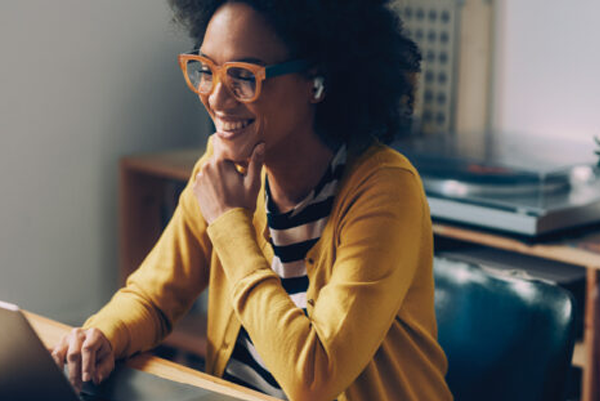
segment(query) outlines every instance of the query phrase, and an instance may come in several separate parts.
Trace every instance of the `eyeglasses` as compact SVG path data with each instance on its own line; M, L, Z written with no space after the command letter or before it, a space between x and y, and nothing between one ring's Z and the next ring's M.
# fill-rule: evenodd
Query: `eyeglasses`
M220 66L217 65L211 60L194 52L179 55L178 60L187 84L192 91L200 95L210 95L216 86L218 82L222 82L237 100L244 103L249 103L255 101L261 93L262 82L267 79L273 77L302 71L308 69L309 63L305 60L295 60L267 66L244 62L227 62Z

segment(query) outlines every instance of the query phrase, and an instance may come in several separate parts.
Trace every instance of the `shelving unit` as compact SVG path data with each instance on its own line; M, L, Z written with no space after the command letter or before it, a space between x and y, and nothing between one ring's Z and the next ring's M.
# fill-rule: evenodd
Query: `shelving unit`
M188 180L195 162L203 153L203 149L186 150L129 156L122 159L120 165L120 213L119 217L120 243L120 279L122 284L127 276L137 268L160 235L164 224L161 218L161 203L164 198L164 193L173 181L184 182ZM495 248L584 267L587 269L587 279L584 332L584 341L576 346L572 364L583 369L582 401L600 401L600 321L600 245L595 249L584 249L577 237L540 244L529 244L509 236L445 224L434 224L434 234L439 238ZM165 341L169 345L204 357L205 344L202 334L205 330L205 316L201 313L188 317L175 328L174 333Z

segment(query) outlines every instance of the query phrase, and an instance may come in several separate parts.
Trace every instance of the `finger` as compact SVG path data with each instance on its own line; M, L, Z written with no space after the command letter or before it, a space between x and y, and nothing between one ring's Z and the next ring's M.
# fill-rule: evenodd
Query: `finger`
M60 368L62 371L64 368L64 363L68 349L67 336L63 336L59 342L51 351L51 354L55 362Z
M260 175L261 169L264 161L265 143L258 143L253 150L250 161L248 167L246 177L244 181L248 189L254 188L258 183L260 179Z
M236 177L240 174L236 168L236 163L230 159L225 157L219 157L215 154L212 158L207 161L201 168L196 178L204 177L204 182L217 180L218 181L229 175L235 177ZM202 185L202 181L200 181L199 185Z
M93 379L95 384L98 385L104 380L109 377L115 366L115 360L114 356L111 351L102 356L104 357L98 359L96 367L96 371Z
M196 175L193 187L194 191L195 190L199 189L203 180L204 174L205 176L205 171L207 167L205 163L202 167L201 165L201 167ZM210 160L206 162L208 163Z
M82 370L82 378L83 382L89 382L94 376L97 356L97 352L102 344L102 340L97 330L98 329L91 329L86 332L86 338L83 343L81 356Z
M82 384L81 371L81 351L84 338L83 332L79 329L75 329L71 334L67 354L67 360L69 375L69 379L74 388L79 392Z
M96 366L101 363L99 362L104 359L108 356L110 356L114 358L114 355L112 351L112 348L108 340L106 340L102 342L100 347L96 353Z
M99 331L100 343L100 348L97 350L96 355L95 373L92 377L95 384L98 384L107 377L114 368L114 364L115 360L111 345L109 341Z
M215 160L212 167L218 176L222 178L227 176L227 174L231 174L232 177L237 177L241 174L239 169L237 165L233 161L226 159L221 159L219 160Z

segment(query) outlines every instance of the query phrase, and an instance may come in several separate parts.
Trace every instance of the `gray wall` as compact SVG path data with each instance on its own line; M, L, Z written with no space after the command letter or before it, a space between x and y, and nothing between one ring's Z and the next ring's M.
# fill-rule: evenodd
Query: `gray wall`
M201 145L206 135L207 120L198 99L186 89L175 56L192 46L184 32L170 22L171 14L165 0L31 0L27 1L1 0L0 9L0 300L19 303L23 308L76 324L106 301L115 288L117 277L117 164L120 157L132 153Z

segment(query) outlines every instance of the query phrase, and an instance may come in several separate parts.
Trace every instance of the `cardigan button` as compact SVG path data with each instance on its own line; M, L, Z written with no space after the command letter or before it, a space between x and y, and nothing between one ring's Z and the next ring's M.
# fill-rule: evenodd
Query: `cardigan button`
M314 260L312 258L308 258L307 261L308 263L312 265L313 263L314 265Z

